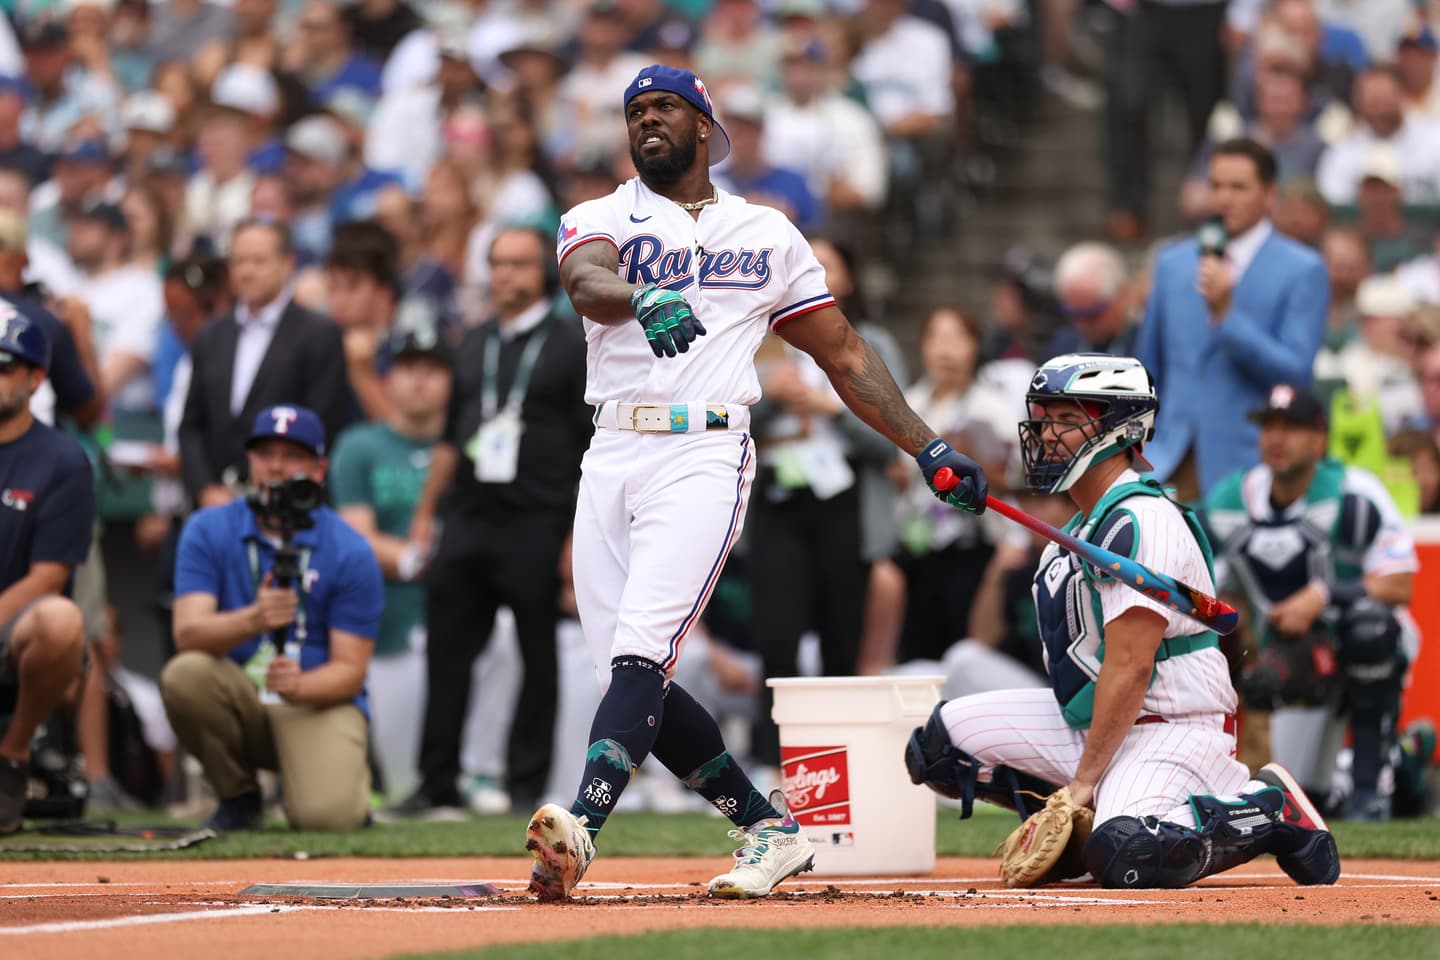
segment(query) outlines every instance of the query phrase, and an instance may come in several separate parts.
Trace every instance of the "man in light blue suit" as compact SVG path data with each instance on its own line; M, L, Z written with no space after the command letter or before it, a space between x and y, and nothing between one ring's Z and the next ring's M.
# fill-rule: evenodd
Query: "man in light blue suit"
M1250 139L1236 139L1217 145L1209 163L1211 205L1217 220L1197 237L1179 241L1163 249L1156 260L1152 288L1133 351L1155 377L1160 403L1154 441L1145 448L1156 478L1175 486L1180 499L1193 502L1231 471L1253 465L1257 459L1257 427L1246 420L1245 411L1262 404L1276 383L1308 384L1324 331L1329 300L1329 282L1323 260L1309 248L1276 232L1267 216L1275 195L1276 160L1269 149Z

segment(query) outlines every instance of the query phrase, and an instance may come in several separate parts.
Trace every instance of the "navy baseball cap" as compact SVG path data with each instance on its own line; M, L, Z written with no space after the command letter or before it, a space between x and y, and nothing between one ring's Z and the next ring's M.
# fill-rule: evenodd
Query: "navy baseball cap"
M623 112L633 98L642 93L664 91L676 94L688 102L712 121L713 130L718 134L718 139L711 142L708 164L712 166L726 159L730 150L730 139L716 117L711 97L703 81L692 71L657 64L653 64L642 69L626 89L622 105Z
M10 304L0 300L0 352L10 355L48 372L51 358L51 345L43 329Z
M324 427L316 412L300 405L280 404L267 407L257 416L246 444L247 449L264 440L279 439L291 441L308 449L317 456L324 456L326 448Z
M1314 393L1307 388L1283 384L1278 384L1272 387L1264 405L1249 412L1248 419L1252 422L1262 424L1271 420L1284 420L1298 425L1320 429L1325 428L1327 421L1326 411Z

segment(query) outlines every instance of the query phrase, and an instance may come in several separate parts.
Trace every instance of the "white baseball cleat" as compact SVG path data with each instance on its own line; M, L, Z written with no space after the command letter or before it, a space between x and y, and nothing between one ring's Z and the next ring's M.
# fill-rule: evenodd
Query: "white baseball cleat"
M748 827L729 831L729 836L742 841L742 845L735 853L735 863L729 872L716 877L709 883L709 892L712 897L731 899L748 899L765 897L783 880L813 869L814 847L785 805L783 794L777 790L771 792L770 803L783 814L781 818L762 820Z
M567 899L596 855L594 845L585 826L587 818L576 816L562 807L548 803L541 806L532 817L527 829L526 848L534 858L529 888L542 902Z

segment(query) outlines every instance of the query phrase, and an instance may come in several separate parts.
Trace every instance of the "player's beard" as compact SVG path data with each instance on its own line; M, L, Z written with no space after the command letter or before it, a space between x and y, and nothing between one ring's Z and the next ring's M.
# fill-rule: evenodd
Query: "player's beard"
M634 165L641 178L648 184L669 184L677 182L693 165L697 150L697 132L693 129L684 142L672 142L670 151L650 159L643 159L638 147L632 145L630 153Z

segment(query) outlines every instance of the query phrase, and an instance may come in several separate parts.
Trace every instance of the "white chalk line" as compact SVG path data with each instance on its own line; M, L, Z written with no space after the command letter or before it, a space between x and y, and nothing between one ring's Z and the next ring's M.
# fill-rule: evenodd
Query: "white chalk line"
M155 914L80 921L51 922L18 927L0 927L0 936L14 936L88 932L136 926L262 915L262 914L331 911L333 907L307 905L285 905L256 904L187 912ZM522 909L515 906L476 906L473 910L437 907L373 907L359 908L365 912L428 912L441 913L508 912Z

